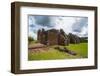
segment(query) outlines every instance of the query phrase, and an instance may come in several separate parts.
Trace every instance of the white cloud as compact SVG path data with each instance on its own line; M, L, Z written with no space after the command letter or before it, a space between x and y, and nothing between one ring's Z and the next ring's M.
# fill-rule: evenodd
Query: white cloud
M75 18L71 17L62 17L54 19L56 20L55 23L56 21L56 25L53 27L56 29L62 29L67 33L72 32L72 26L75 21Z
M81 33L80 31L80 36L85 36L86 35L87 37L88 33L88 28L87 27L83 27Z
M43 25L35 23L35 19L34 16L30 16L29 19L29 26L28 24L29 28L29 36L31 36L35 39L37 39L37 30L40 29L44 28L46 30L54 28L57 29L63 29L67 35L69 33L77 34L79 36L87 36L88 35L88 31L87 18L85 17L71 17L57 16L47 16L50 17L51 20L49 21L51 21L50 24L46 25L43 26ZM78 32L74 31L73 29L77 30L81 30ZM51 26L48 26L49 25Z

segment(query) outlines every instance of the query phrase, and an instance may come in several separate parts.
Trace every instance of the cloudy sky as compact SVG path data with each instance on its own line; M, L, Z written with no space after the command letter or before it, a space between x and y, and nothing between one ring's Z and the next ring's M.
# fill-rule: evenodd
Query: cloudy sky
M38 15L29 15L28 18L28 25L29 29L28 27L29 32L28 30L28 36L30 36L34 38L35 39L37 39L37 30L40 29L44 28L46 30L54 28L55 29L63 29L64 30L66 34L71 33L75 34L81 37L87 37L88 35L88 18L86 17L81 17L67 16L46 16L40 15L42 16Z

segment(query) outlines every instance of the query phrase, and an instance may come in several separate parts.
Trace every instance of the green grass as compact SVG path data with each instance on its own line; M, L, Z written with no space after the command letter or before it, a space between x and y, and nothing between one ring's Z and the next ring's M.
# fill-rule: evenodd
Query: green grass
M77 53L79 57L86 58L87 58L88 54L88 44L86 43L79 43L81 44L77 44L73 45L75 44L70 44L69 46L65 46L69 49L72 50Z
M29 49L28 56L28 60L49 60L62 59L72 59L83 58L87 58L88 54L88 47L87 43L82 43L78 44L71 44L68 46L64 46L67 48L77 53L77 55L75 56L69 54L64 52L60 52L59 50L54 49L54 46L49 46L50 49L43 51L44 50L37 52L30 52L30 51Z

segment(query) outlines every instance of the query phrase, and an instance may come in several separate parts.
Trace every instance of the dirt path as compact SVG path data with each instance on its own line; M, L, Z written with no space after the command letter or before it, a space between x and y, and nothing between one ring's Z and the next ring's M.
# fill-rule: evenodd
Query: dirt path
M29 45L28 49L32 49L43 48L47 46L39 43L33 45Z
M29 49L30 52L35 52L44 51L48 50L48 47L45 45L38 43L37 44L31 45L30 45L28 49Z

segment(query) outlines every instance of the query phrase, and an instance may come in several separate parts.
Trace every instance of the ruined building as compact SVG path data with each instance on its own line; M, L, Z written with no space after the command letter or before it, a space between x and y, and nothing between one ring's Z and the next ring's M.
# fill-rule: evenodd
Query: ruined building
M76 43L74 44L79 43L80 43L80 41L79 37L70 33L71 34L67 35L66 34L62 29L58 30L54 29L46 30L44 29L40 30L39 28L38 33L38 35L37 40L41 43L47 45L69 45L69 43Z
M70 41L70 43L76 44L80 43L80 37L78 37L78 36L71 33L69 33L69 36L68 34Z

